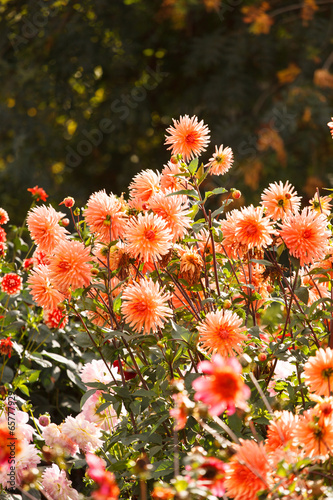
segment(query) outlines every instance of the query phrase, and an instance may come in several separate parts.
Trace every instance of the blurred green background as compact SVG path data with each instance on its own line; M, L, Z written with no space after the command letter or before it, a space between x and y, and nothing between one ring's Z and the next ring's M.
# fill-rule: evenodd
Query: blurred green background
M333 112L333 0L276 1L208 0L36 0L30 1L0 0L0 63L1 84L0 89L0 205L8 211L13 222L21 223L31 199L27 189L37 184L47 191L53 203L58 203L67 195L73 196L82 206L93 191L104 188L117 194L125 191L132 177L142 169L161 169L171 156L163 145L165 130L180 115L196 115L208 124L212 133L211 148L201 157L205 163L210 158L216 144L233 147L236 165L229 173L210 182L240 189L247 203L259 201L261 190L274 180L290 180L304 198L312 198L316 187L331 187L333 183L332 141L327 124Z

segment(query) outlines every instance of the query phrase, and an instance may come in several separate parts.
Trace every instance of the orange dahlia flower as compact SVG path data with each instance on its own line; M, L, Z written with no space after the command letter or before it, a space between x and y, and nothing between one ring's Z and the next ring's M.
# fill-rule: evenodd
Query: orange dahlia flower
M136 200L142 203L147 202L153 194L157 193L160 189L160 185L161 175L159 172L155 172L152 170L148 169L142 171L135 175L132 181L129 186L129 192L131 199Z
M50 204L49 208L43 205L41 206L35 207L29 211L27 218L27 224L32 240L38 245L39 249L47 253L51 253L55 247L60 241L64 240L68 232L65 228L60 226L59 223L65 214L56 211Z
M242 344L247 338L243 332L246 330L245 327L241 327L243 320L229 310L216 310L218 311L208 313L202 323L197 328L199 332L199 341L202 345L202 348L209 353L216 352L226 357L229 356L233 356L235 350L239 355L242 351Z
M329 196L318 197L317 193L309 202L311 209L318 213L323 213L324 215L328 215L331 213L332 203L332 198Z
M156 332L158 327L162 327L165 321L172 316L172 312L167 303L171 297L168 293L164 293L164 289L161 290L158 283L155 283L150 279L142 279L139 283L134 282L126 287L122 295L122 306L121 310L127 323L138 333L143 330L144 334L152 332Z
M70 240L65 240L58 245L51 258L51 262L49 267L50 271L50 279L59 290L67 293L70 286L73 292L78 288L85 287L90 285L92 265L88 262L91 260L89 247L85 247L80 241Z
M172 243L172 235L170 230L167 226L167 222L160 217L152 213L147 213L143 215L140 213L137 218L132 218L127 225L124 236L127 243L127 250L134 256L132 257L142 259L145 261L151 261L154 259L158 259L167 253L171 247Z
M187 189L187 182L185 178L183 179L175 176L181 173L180 167L180 163L172 163L170 160L163 168L161 173L161 177L160 184L163 191L167 190L178 191L183 189ZM183 195L178 195L181 196Z
M255 248L261 248L266 247L272 243L272 235L276 232L273 228L271 220L267 217L264 216L264 211L263 207L256 207L251 206L240 209L240 213L235 222L235 228L234 239L249 250Z
M267 432L266 449L268 453L273 453L279 448L284 448L287 446L291 449L295 448L292 443L293 437L293 432L298 421L298 416L288 411L283 411L274 413L274 418L269 424Z
M205 151L210 139L209 130L208 126L204 124L203 120L199 122L197 116L190 117L186 114L183 118L181 115L179 121L173 119L173 126L171 126L165 131L171 135L166 136L165 144L170 144L168 149L172 149L172 154L181 154L185 161L192 159L197 156L203 151Z
M201 273L204 268L204 263L202 258L196 248L193 247L189 248L183 248L178 245L177 250L180 255L180 277L186 280L190 286L192 286L199 281Z
M212 357L211 362L205 361L199 363L198 368L209 376L200 377L194 380L192 385L196 392L194 398L198 401L200 400L209 406L209 413L212 415L218 415L227 409L229 414L234 413L235 407L246 408L245 400L249 398L250 394L250 390L248 386L244 384L241 375L242 369L240 363L234 358L223 358L220 354L216 354Z
M316 455L320 455L326 458L333 453L333 419L331 414L327 417L321 415L317 408L313 408L306 411L300 418L294 430L294 444L302 447L307 456L312 457Z
M261 196L262 201L261 202L262 206L266 209L266 214L274 220L280 219L284 219L285 216L290 213L295 213L299 211L301 197L298 197L295 189L288 181L284 184L280 181L279 183L275 182L268 185L270 186L264 190Z
M191 218L190 220L188 206L183 204L181 197L176 195L174 196L166 196L173 191L167 191L154 194L149 200L149 207L154 213L162 218L166 223L171 232L173 243L185 236L187 230L190 226Z
M333 390L333 350L330 348L325 349L319 348L315 356L310 357L304 366L305 383L309 388L310 391L320 395L329 396Z
M318 214L307 207L298 214L290 215L286 217L281 226L279 233L290 252L293 256L300 259L300 265L312 264L315 260L319 260L325 257L331 234L327 227L327 218L322 214Z
M121 236L124 228L126 214L125 214L123 202L114 195L113 194L107 195L104 189L92 194L87 203L87 207L84 212L86 222L90 228L91 232L96 233L97 238L105 243L115 240L120 236Z
M227 496L236 500L257 500L257 491L268 489L270 481L269 477L270 467L263 444L259 444L254 441L241 439L241 444L235 446L237 453L231 459L229 463L229 467L226 472L225 486Z
M233 153L230 147L223 148L223 144L219 148L215 145L215 152L212 157L209 161L208 165L210 166L209 173L215 175L224 175L232 167L233 161Z
M65 299L64 295L58 290L54 286L50 279L50 271L48 267L44 265L40 265L33 269L29 277L27 284L31 291L32 296L37 305L47 309L53 310Z

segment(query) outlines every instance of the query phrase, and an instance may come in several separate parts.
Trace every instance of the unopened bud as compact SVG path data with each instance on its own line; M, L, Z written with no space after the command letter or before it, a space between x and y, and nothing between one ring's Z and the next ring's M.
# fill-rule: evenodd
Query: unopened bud
M176 164L178 163L178 159L176 155L172 155L170 161L172 162L170 163Z
M62 224L63 227L67 227L69 225L70 221L68 218L65 218L61 220Z
M266 361L267 357L268 356L264 353L259 353L258 358L259 361L262 362Z
M232 198L235 199L239 199L241 197L241 193L240 191L235 189L235 190L232 191Z
M45 427L49 425L50 423L50 419L48 415L41 415L38 420L40 425L43 427Z
M232 303L230 299L226 299L223 303L223 308L225 309L229 309L232 305Z
M93 276L97 276L99 272L100 271L96 268L92 268L91 271L91 275Z
M63 204L68 208L72 208L74 206L75 202L74 198L70 197L66 197L59 205Z

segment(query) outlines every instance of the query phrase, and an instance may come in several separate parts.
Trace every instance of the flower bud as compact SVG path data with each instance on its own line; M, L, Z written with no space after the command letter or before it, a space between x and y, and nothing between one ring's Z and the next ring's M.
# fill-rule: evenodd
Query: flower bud
M74 206L75 202L74 198L70 197L66 197L59 205L63 204L68 208L72 208Z
M262 362L266 361L267 357L268 356L264 353L259 353L258 358L259 361Z
M170 161L172 162L170 163L176 164L178 163L178 159L176 155L172 155Z
M241 197L241 193L240 191L235 189L235 190L232 191L232 198L235 199L239 199Z
M43 427L45 427L49 425L50 423L50 419L48 415L41 415L38 420L40 425Z

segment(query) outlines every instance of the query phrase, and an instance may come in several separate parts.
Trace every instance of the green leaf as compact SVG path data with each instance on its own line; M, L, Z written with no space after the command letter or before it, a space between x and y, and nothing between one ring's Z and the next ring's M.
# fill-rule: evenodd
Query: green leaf
M296 289L294 293L303 303L307 304L308 302L309 296L309 292L308 288L304 287L300 287Z
M193 175L196 171L198 166L198 158L196 158L192 160L188 166L188 168L189 172Z
M70 369L74 371L78 369L77 368L76 364L72 361L66 358L65 357L55 353L51 353L44 351L42 351L41 354L45 356L49 357L54 360L69 367Z
M113 302L113 310L116 314L120 315L122 300L121 301L122 293L120 293L115 299Z
M188 190L184 189L186 190L181 190L173 192L170 193L166 195L167 197L171 196L180 195L186 195L193 198L197 200L201 200L200 199L196 190Z

